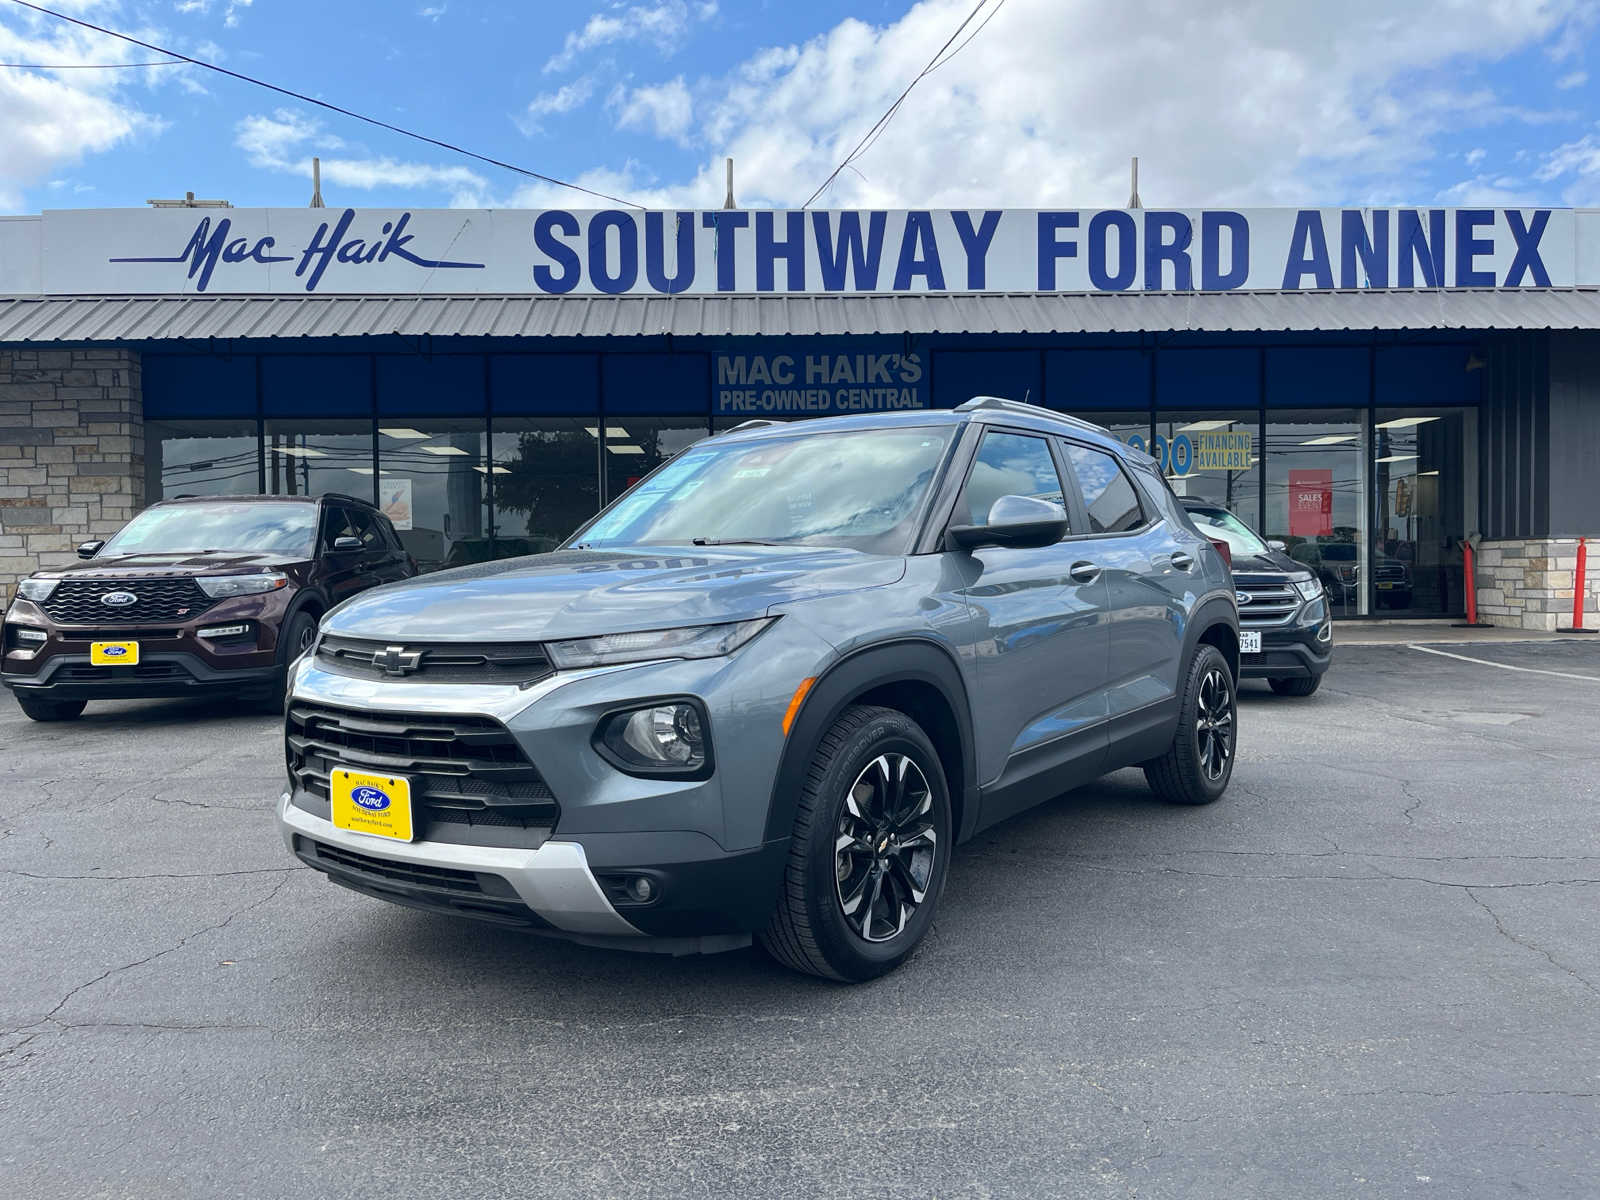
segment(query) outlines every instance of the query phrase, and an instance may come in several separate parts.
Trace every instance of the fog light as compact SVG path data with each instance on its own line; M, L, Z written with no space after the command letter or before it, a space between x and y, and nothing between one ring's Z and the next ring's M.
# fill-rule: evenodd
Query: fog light
M247 624L236 624L230 625L202 628L197 631L197 636L202 638L215 639L245 635L251 631L251 626Z
M1333 633L1331 622L1323 625L1319 630L1316 636L1317 641L1325 643L1331 642Z
M637 876L629 881L627 888L630 898L640 903L647 903L655 897L657 889L655 883L647 876Z
M704 722L699 705L688 701L675 701L610 715L601 725L596 741L597 747L607 759L624 770L648 774L685 774L699 772L709 766Z
M42 643L46 641L48 636L44 631L23 627L13 627L13 634L19 642Z

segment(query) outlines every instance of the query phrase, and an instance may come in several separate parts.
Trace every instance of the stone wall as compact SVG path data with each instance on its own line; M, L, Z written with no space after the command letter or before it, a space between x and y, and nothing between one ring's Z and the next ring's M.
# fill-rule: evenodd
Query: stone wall
M124 349L0 349L0 597L9 597L17 580L38 568L76 561L74 547L82 541L110 536L144 504L144 480L141 378L138 353Z
M1479 547L1476 575L1479 620L1502 627L1549 631L1571 626L1578 539L1515 539L1483 542ZM1589 538L1589 547L1584 628L1600 630L1600 537Z

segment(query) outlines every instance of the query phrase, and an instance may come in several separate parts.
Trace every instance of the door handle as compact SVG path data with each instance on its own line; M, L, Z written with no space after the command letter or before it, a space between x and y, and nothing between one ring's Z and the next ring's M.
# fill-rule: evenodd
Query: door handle
M1187 571L1193 566L1194 561L1192 557L1185 552L1179 551L1174 553L1170 557L1171 565L1178 570Z
M1086 584L1092 583L1099 578L1102 569L1090 561L1080 561L1073 564L1069 570L1069 577L1076 582Z

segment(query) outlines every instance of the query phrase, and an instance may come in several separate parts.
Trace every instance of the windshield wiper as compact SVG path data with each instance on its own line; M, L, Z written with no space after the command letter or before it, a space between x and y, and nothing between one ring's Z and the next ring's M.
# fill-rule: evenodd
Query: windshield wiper
M692 545L709 547L720 546L746 545L767 546L782 546L788 543L767 540L730 538L726 539L699 537L691 538Z

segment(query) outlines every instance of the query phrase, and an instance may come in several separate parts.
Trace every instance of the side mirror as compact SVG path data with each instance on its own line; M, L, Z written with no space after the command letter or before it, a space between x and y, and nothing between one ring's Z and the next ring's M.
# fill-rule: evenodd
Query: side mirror
M1285 552L1287 548L1285 541L1272 539L1267 542L1270 549L1279 552Z
M91 559L95 557L105 544L104 540L91 540L79 544L76 549L78 557L82 559Z
M1043 547L1057 543L1068 531L1068 517L1061 505L1035 498L1016 495L1005 495L996 500L990 510L988 524L954 526L949 529L949 538L954 545L968 550L989 545L1017 548Z
M335 538L332 546L332 550L339 553L352 552L360 552L363 548L363 544L360 538L346 535Z

